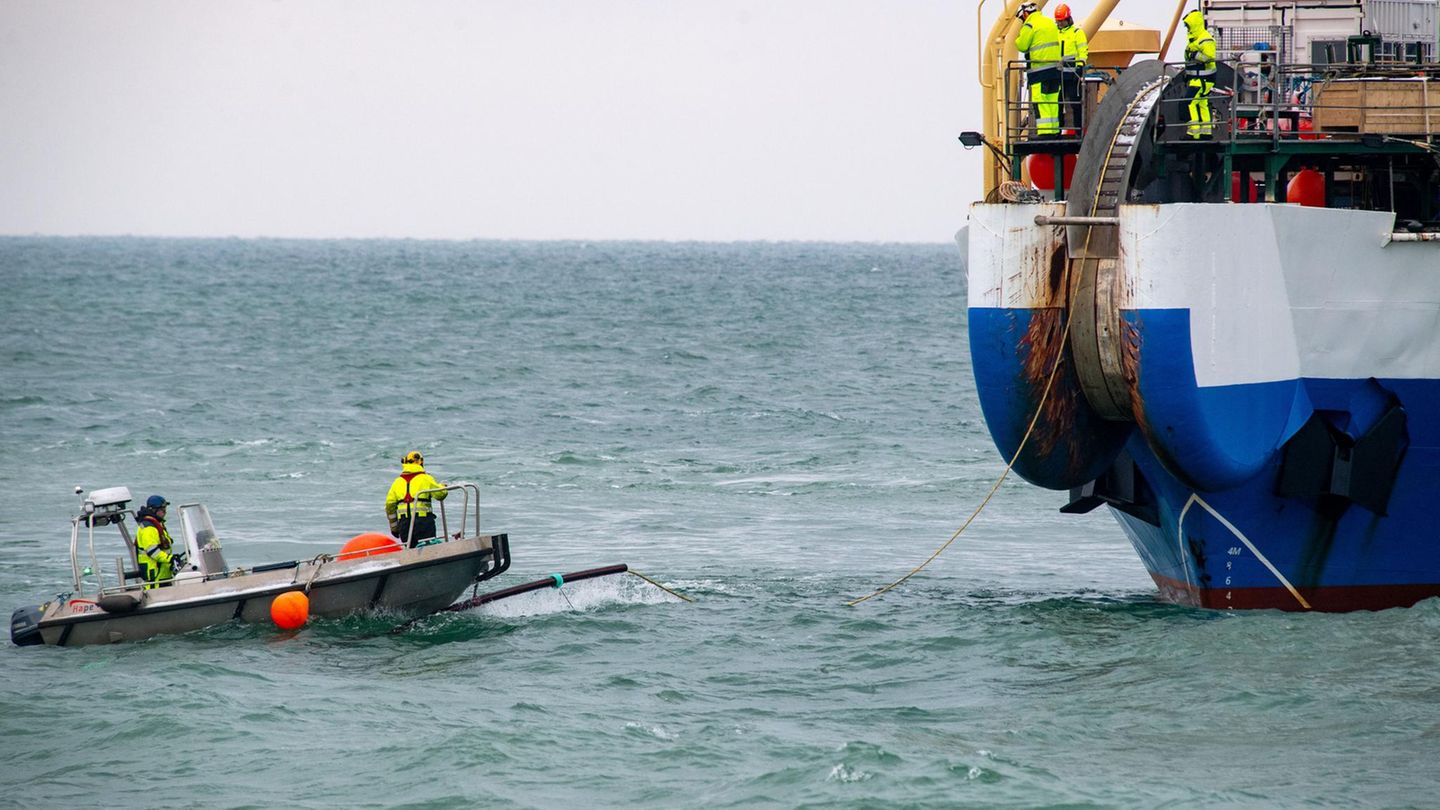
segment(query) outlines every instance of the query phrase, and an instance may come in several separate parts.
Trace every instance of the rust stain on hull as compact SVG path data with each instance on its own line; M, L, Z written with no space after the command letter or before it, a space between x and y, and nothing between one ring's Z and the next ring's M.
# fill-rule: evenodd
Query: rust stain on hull
M1042 294L1029 303L1031 318L1025 334L1017 347L1022 354L1021 374L1030 392L1028 421L1053 371L1055 377L1026 449L1026 455L1047 460L1060 448L1065 449L1067 467L1072 473L1083 468L1085 460L1082 456L1083 442L1075 441L1081 396L1073 365L1064 344L1069 298L1067 271L1069 260L1064 228L1053 227L1043 267L1033 267L1030 272L1044 272L1047 284L1036 286ZM1058 357L1061 367L1054 369ZM1033 256L1038 265L1041 256Z

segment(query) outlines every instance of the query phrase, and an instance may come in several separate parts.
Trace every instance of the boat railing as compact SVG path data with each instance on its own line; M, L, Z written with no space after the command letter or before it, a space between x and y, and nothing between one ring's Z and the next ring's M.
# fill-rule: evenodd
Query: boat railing
M75 593L84 595L83 583L79 557L79 535L82 518L72 518L72 532L69 550L72 567L72 580ZM93 558L93 526L90 519L87 517L82 519L90 528L90 545L91 555Z
M448 528L448 519L446 507L447 499L434 499L433 494L439 493L462 492L463 501L460 513L460 526L458 531L453 537L457 539L468 537L470 521L473 516L474 531L478 533L480 524L479 501L479 486L471 482L460 482L453 484L421 491L418 496L431 495L433 504L438 504L440 527L439 537L433 538L421 538L421 544L429 544L448 541L452 536ZM409 535L406 539L406 547L415 547L414 525L413 521L409 528Z
M1092 113L1103 95L1105 86L1113 82L1113 72L1106 70L1064 67L1058 69L1061 80L1058 108L1059 121L1054 128L1039 127L1037 110L1027 84L1028 64L1022 60L1008 63L1006 69L1008 81L1004 83L1005 132L1007 144L1022 144L1032 142L1041 142L1048 147L1062 147L1070 143L1077 149L1084 132L1083 123L1088 113ZM1065 89L1067 81L1080 90L1077 97L1067 96ZM1009 88L1019 88L1013 97Z
M75 596L83 597L90 593L102 596L113 593L143 590L147 584L142 581L133 581L135 572L128 570L124 555L114 558L114 584L107 583L107 575L100 563L95 544L94 530L97 525L116 525L123 543L133 547L133 542L120 516L83 515L72 518L70 553ZM417 545L431 545L478 534L480 525L479 486L471 482L459 482L454 484L426 490L418 494L431 495L458 491L462 493L458 530L452 536L448 521L453 512L446 509L447 499L435 499L431 502L438 504L439 520L439 535L434 538L422 538ZM237 567L218 574L207 575L197 571L187 571L166 582L225 577L243 573L297 566L299 560L250 568ZM407 544L414 541L412 524ZM86 533L82 544L81 536L82 527ZM134 517L134 513L126 511L125 516Z
M73 587L76 596L85 596L93 586L94 593L101 595L113 591L126 589L126 568L122 557L115 557L117 586L107 588L104 571L95 546L95 526L115 525L123 544L134 546L131 538L123 523L123 518L127 516L133 517L133 512L127 511L121 514L102 515L88 514L72 518L72 533L70 545ZM83 526L86 534L84 548L80 543L80 534Z

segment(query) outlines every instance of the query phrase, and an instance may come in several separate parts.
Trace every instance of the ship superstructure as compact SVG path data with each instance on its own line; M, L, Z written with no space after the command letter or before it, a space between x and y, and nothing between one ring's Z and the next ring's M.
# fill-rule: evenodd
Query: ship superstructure
M1436 0L1205 0L1199 5L1218 46L1218 64L1205 127L1196 126L1191 66L1137 58L1163 49L1157 32L1104 24L1111 1L1085 22L1101 51L1072 104L1084 125L1041 137L1019 81L1026 66L1006 52L1016 0L1005 7L982 58L981 82L988 82L985 130L961 138L988 147L985 200L972 206L968 236L970 342L981 406L999 452L1026 481L1071 493L1063 512L1085 512L1104 504L1113 512L1166 599L1208 607L1342 610L1406 605L1440 593L1440 557L1427 507L1440 493L1440 70L1436 62Z

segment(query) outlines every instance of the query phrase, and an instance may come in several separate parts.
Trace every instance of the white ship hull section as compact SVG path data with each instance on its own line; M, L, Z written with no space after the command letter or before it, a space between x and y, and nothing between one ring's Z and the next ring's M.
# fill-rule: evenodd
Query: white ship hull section
M1058 229L1035 225L1036 216L1062 216L1065 212L1065 203L1024 204L1002 205L977 203L972 205L968 237L968 306L1001 309L1019 308L1026 309L1045 305L1049 298L1051 256L1058 246Z
M1131 293L1130 310L1189 309L1196 383L1202 388L1312 378L1347 379L1371 377L1398 379L1440 379L1440 340L1426 339L1440 331L1440 242L1390 242L1394 214L1269 204L1253 205L1171 204L1121 207L1121 266Z

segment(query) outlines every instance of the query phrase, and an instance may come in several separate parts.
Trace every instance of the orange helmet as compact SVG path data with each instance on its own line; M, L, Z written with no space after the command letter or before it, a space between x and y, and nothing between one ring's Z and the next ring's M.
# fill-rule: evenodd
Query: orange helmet
M1071 12L1068 4L1062 3L1056 7L1054 17L1056 20L1071 19Z

